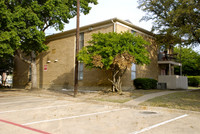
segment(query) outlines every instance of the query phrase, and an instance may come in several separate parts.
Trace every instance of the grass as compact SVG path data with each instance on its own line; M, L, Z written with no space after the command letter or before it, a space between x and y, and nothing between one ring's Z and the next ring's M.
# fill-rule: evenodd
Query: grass
M141 90L134 90L130 93L132 93L132 98L134 99L147 94L155 93L160 92L166 91L168 90L155 89L143 90L139 89Z
M131 100L147 94L159 92L165 91L167 90L162 90L153 89L149 90L138 90L126 91L121 94L114 93L110 92L101 92L97 95L92 97L90 97L90 99L98 101L103 101L117 103L123 103L127 102Z
M200 89L200 87L190 87L189 85L188 89Z
M192 91L189 91L179 92L162 96L158 97L155 98L147 101L141 104L142 105L148 106L163 107L171 108L176 109L181 109L185 110L198 111L200 112L200 90L196 90Z
M118 99L106 98L96 98L98 99L94 99L98 101L103 101L117 103L124 103L131 100L131 98Z

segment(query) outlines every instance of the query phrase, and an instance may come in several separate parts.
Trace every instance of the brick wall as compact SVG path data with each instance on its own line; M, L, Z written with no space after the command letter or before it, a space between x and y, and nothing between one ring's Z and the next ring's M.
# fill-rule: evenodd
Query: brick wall
M74 79L75 45L75 38L76 40L75 34L68 34L70 35L62 38L57 38L59 35L54 36L58 39L52 39L45 43L49 46L49 50L45 52L40 54L37 59L38 77L38 87L47 89L50 88L56 89L67 88L73 88ZM111 78L111 72L103 70L95 69L88 69L84 67L83 72L83 80L79 80L79 87L97 87L111 86L111 84L108 80L108 78ZM136 77L142 77L153 78L157 79L158 75L157 52L157 46L151 37L136 31L137 33L141 35L146 39L152 43L147 48L150 53L151 64L142 66L137 65L136 70ZM28 81L28 65L24 63L17 58L15 63L14 82L14 86L24 86ZM85 30L80 32L84 32L84 45L87 46L92 34L100 32L102 33L113 32L114 28L113 23L110 23L104 26L98 27L91 30ZM122 80L124 88L133 88L133 84L131 78L131 71L129 68L124 75ZM115 31L118 32L127 31L131 31L130 27L116 23L115 26ZM63 35L66 33L62 33L62 37ZM52 61L49 63L46 61Z

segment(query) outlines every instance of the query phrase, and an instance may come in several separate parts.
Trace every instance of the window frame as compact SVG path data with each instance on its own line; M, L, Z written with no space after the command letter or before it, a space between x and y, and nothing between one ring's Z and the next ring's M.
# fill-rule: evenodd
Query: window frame
M136 73L137 69L137 65L134 63L132 63L131 68L131 80L133 80L137 78ZM134 75L133 76L133 74L134 74Z

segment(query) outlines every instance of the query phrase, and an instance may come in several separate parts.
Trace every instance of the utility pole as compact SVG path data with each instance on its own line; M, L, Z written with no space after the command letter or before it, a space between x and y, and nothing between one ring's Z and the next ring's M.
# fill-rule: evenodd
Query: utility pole
M77 0L77 20L76 35L76 49L75 56L77 56L77 55L79 51L79 32L80 34L79 29L80 17L79 19L80 15L80 0ZM74 83L74 97L76 97L78 90L78 61L77 57L75 57L75 68Z

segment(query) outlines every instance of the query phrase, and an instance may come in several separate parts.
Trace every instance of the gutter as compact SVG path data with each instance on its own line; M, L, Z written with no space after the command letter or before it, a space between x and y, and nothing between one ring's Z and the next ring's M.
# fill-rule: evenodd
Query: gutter
M113 23L113 32L116 32L115 27L116 29L115 23L112 18L111 22Z

